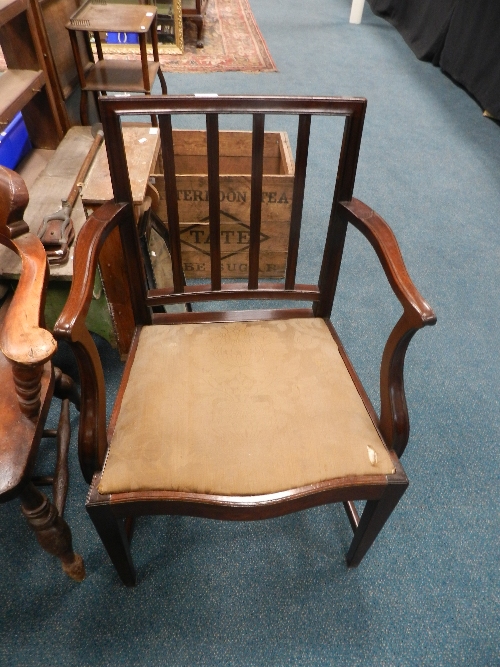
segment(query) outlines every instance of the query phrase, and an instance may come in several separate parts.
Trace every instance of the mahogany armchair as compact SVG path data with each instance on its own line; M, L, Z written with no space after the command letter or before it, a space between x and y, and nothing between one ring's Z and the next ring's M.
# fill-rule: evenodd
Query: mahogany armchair
M29 232L29 228L22 218L28 202L28 192L20 175L0 166L0 243L19 255L22 263L19 281L13 297L7 297L0 311L0 502L5 502L17 497L21 500L22 511L43 549L61 560L62 568L69 577L81 582L85 575L84 565L81 557L73 552L71 532L63 517L68 485L68 469L67 462L70 437L69 401L79 405L79 398L73 380L52 365L51 359L57 347L53 336L42 327L44 302L48 276L48 264L44 248L37 236ZM53 477L33 477L38 448L42 437L55 438L57 446L56 470ZM44 430L44 426L53 395L61 399L61 411L57 429ZM51 484L53 491L53 503L37 487Z
M179 514L229 520L252 520L273 517L327 503L343 502L354 534L346 561L351 567L359 564L409 484L399 460L409 439L409 424L403 385L404 354L416 330L435 323L435 315L411 282L391 228L372 210L352 196L366 103L364 99L220 96L208 99L185 96L101 100L101 110L112 179L115 201L102 206L88 221L79 238L75 253L75 274L70 296L55 331L75 348L83 386L79 451L84 475L91 485L86 508L124 584L133 585L136 577L129 548L133 518L145 514ZM404 312L386 342L380 369L381 413L377 416L330 320L348 223L355 226L372 246ZM158 114L160 129L173 277L171 289L147 289L134 218L121 130L122 121L135 114ZM100 250L108 234L119 227L136 329L115 406L106 433L104 376L96 350L84 324ZM221 274L221 208L219 190L219 115L246 113L253 118L249 216L248 273L244 280L227 282ZM298 116L297 145L285 278L271 282L262 279L259 263L263 201L262 189L265 117L271 113ZM184 280L172 116L198 113L206 123L207 216L210 233L210 281ZM296 277L311 122L318 116L344 116L344 128L332 205L326 213L329 222L317 284L297 284ZM176 313L158 312L158 305L192 303L194 312ZM219 310L225 300L238 301L238 310ZM367 501L360 518L354 504L357 499ZM261 307L266 300L273 300L273 308ZM219 307L207 311L209 301Z

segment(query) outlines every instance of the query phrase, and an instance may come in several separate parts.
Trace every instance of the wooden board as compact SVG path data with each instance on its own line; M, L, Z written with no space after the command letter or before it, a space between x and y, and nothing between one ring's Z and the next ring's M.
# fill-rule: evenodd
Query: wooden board
M250 228L248 224L243 223L225 222L221 220L220 230L221 244L221 256L222 260L248 247L250 240ZM262 251L271 250L286 253L288 248L289 226L287 221L263 221L261 225L261 234L260 243ZM210 256L210 235L208 223L182 223L181 230L181 240L186 249L190 248Z
M207 220L209 212L207 176L176 175L178 196L179 219L184 223L202 222ZM220 194L221 220L225 216L248 224L250 217L251 185L251 176L237 176L221 175L219 180ZM293 191L293 176L276 176L264 175L263 181L262 204L262 220L290 222L291 206ZM166 209L164 175L153 174L151 181L160 194L160 201L158 213L162 220L166 220Z
M29 192L31 190L36 180L52 158L56 150L40 149L33 149L22 161L17 167L16 170L22 177Z
M203 253L187 250L183 246L182 255L182 265L186 278L210 278L211 273L210 260L209 256ZM283 277L286 266L287 252L267 252L263 250L260 254L259 269L259 278L278 278ZM221 275L228 279L235 278L248 278L249 269L248 264L248 249L224 257L221 263Z
M29 190L30 200L24 218L32 232L36 234L45 216L55 212L61 208L61 200L68 196L81 165L92 144L93 138L89 127L73 127L68 132L52 157L50 161ZM20 264L19 258L11 251L3 247L0 250L0 276L15 279L19 278ZM67 264L60 266L50 266L50 272L51 279L72 280L74 243L73 243ZM79 197L72 212L72 217L76 237L87 218Z
M173 130L174 155L206 155L207 149L206 134L204 130L184 130L177 129ZM219 132L219 151L221 156L250 157L252 153L252 141L251 132L245 131L224 131ZM264 157L272 157L279 158L282 153L281 147L285 147L285 151L291 155L288 138L286 132L264 132ZM293 173L293 157L285 168L289 168L287 173Z
M204 131L174 130L173 135L183 268L187 278L210 278L208 217L209 213L206 147L206 135ZM220 166L219 191L221 218L221 261L223 277L247 277L251 188L251 163L252 143L251 132L222 131L219 135L219 162ZM264 134L264 169L261 213L262 217L261 234L261 276L268 278L282 278L285 273L294 179L294 163L287 135L283 132L270 132ZM157 214L168 226L165 195L165 183L163 174L154 174L150 180L158 191L160 196Z
M156 128L152 128L147 123L123 126L123 134L133 200L135 205L141 205L144 199L149 176L158 156L159 146L159 135ZM94 207L112 199L113 194L105 145L103 143L99 150L89 173L82 191L82 200L85 206Z

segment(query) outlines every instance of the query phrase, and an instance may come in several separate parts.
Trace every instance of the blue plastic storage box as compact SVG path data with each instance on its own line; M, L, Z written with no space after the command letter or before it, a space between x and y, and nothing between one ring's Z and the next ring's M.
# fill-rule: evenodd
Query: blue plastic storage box
M118 32L108 32L107 35L106 42L109 44L135 44L139 43L138 34L134 33Z
M21 112L19 112L0 135L0 164L11 169L15 169L21 160L29 153L32 148Z

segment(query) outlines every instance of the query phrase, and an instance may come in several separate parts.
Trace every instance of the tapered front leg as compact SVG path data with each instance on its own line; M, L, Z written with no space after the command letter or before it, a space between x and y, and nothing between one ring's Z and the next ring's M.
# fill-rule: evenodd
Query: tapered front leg
M353 567L357 566L375 540L384 525L409 485L405 474L402 471L395 474L389 483L380 499L367 501L358 525L355 529L353 539L349 550L346 559L348 566Z
M94 477L86 507L88 513L114 566L123 583L128 586L134 586L136 582L136 574L132 559L130 547L134 523L132 518L125 519L115 516L109 502L109 496L100 496L97 490L98 482L98 477Z

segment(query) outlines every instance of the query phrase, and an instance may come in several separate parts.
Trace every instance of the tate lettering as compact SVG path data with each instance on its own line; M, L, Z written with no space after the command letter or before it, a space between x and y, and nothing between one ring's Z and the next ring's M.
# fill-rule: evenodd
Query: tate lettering
M250 242L250 231L238 229L232 230L226 230L220 230L221 245L238 245L247 246ZM196 245L210 245L210 232L204 228L194 229L193 228L188 230L187 235L185 231L180 240L187 241L186 236L190 242ZM265 241L269 238L261 233L261 242Z

